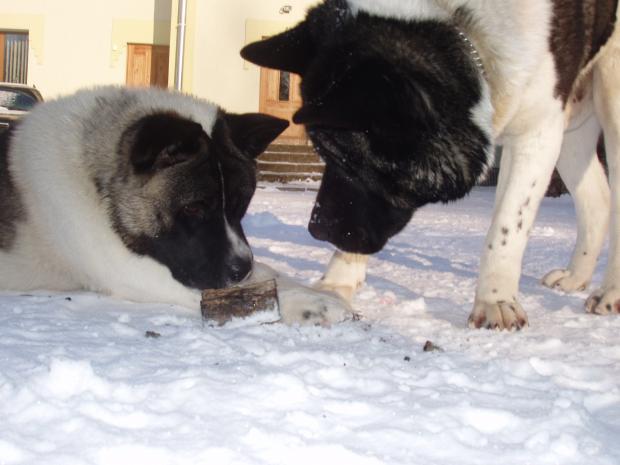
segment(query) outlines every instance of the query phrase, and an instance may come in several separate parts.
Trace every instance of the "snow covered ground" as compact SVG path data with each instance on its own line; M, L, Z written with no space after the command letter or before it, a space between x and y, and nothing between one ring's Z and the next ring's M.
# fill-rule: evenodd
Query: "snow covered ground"
M491 188L480 188L462 203L428 207L417 213L411 225L370 262L369 279L354 302L365 318L328 328L244 325L218 328L204 327L198 315L165 305L136 305L86 293L51 295L0 295L0 464L198 464L367 465L390 464L458 465L479 464L620 464L620 317L587 316L582 308L586 293L568 296L543 288L537 281L547 270L565 265L574 241L574 214L569 197L545 200L525 258L521 300L529 315L531 327L517 334L466 329L466 320L472 303L478 260L493 201ZM305 229L314 194L259 190L245 224L257 258L308 283L318 279L330 256L330 247L312 240ZM423 352L427 339L443 350ZM604 259L594 277L600 281ZM145 337L146 331L154 331L160 337Z

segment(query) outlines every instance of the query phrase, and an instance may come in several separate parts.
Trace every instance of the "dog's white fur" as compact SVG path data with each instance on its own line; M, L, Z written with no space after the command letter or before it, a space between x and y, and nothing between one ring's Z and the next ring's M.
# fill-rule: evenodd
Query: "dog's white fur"
M527 316L517 301L521 264L528 236L555 163L575 200L578 222L578 240L568 268L549 273L542 281L548 286L570 291L585 288L589 282L606 233L611 202L610 258L602 287L593 292L586 305L588 311L603 314L611 312L620 298L620 92L617 85L617 71L620 67L620 33L617 29L589 67L582 72L579 81L587 94L581 101L564 107L555 93L557 75L553 57L548 48L552 10L550 0L418 0L388 1L347 0L354 10L403 19L449 19L457 8L464 6L475 16L474 26L464 30L482 57L490 90L490 103L493 107L493 135L504 147L493 218L485 243L473 312L470 317L470 326L502 329L519 327L518 320L527 321ZM366 260L336 254L319 286L352 296L366 270L359 270ZM601 166L596 157L596 143L600 126L604 131L611 186L611 195Z
M448 12L435 3L426 1L408 0L392 1L394 0L348 0L348 4L352 12L356 14L361 11L382 17L405 20L412 18L424 20L429 19L439 19L444 20L448 18Z
M35 109L23 120L18 134L35 135L31 137L15 137L11 151L18 155L11 158L10 169L27 210L27 221L17 223L16 243L8 253L0 251L0 282L3 288L23 290L32 289L69 290L86 288L134 301L154 301L180 304L184 306L198 308L199 296L175 281L167 268L149 257L135 255L125 247L118 235L114 232L81 153L83 145L79 139L82 133L76 123L87 118L96 106L96 98L105 98L106 90L94 92L83 91L70 98L49 102ZM210 132L216 117L216 107L195 105L189 98L184 112ZM151 108L171 110L178 104L178 100L163 92L138 94ZM57 118L58 114L71 114L75 122Z
M9 250L0 250L0 289L26 291L40 289L64 291L88 289L131 301L171 303L196 310L200 308L200 292L186 287L175 280L167 267L147 256L139 256L128 249L114 230L101 197L97 192L87 165L88 161L82 154L83 148L81 122L91 117L97 100L116 95L117 88L102 88L80 92L70 97L47 103L36 108L23 120L11 147L10 170L26 210L26 220L18 222L15 242ZM350 314L350 306L332 295L299 285L264 265L257 264L250 281L277 278L283 319L286 323L328 323L344 319ZM140 100L139 107L159 111L173 111L200 123L205 131L210 135L219 110L215 105L179 94L151 89L131 93ZM249 248L232 229L228 227L228 239L235 254L251 255Z

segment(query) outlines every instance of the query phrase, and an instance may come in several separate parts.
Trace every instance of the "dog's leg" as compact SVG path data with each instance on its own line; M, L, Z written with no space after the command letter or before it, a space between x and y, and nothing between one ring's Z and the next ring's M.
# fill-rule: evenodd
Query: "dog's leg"
M304 286L283 275L265 264L255 262L252 274L248 281L257 282L269 279L276 279L280 309L283 323L288 323L328 325L353 318L354 315L349 304L337 294Z
M510 166L512 162L512 157L510 151L510 147L506 145L502 147L500 163L500 167L498 177L495 194L494 208L498 208L497 207L504 195L510 174Z
M115 243L116 238L108 238L112 243L100 248L98 244L80 244L86 247L77 246L71 251L76 257L69 269L75 270L76 277L84 288L108 294L116 298L139 302L157 302L183 306L197 312L200 308L200 292L186 287L174 279L169 269L149 257L136 255L124 250L122 243ZM93 253L86 250L88 245L92 247Z
M586 301L586 308L588 312L598 314L620 313L620 145L620 90L617 85L618 71L620 67L620 39L615 35L609 46L595 67L594 74L594 97L597 114L604 130L605 144L611 191L611 215L609 257L602 287L594 292Z
M578 232L577 241L568 268L551 271L542 280L544 285L567 292L586 289L590 281L606 235L609 216L609 188L605 174L596 154L596 146L601 128L591 106L589 106L590 115L587 120L578 122L579 128L565 133L561 152L557 167L560 174L574 200L578 224Z
M350 301L358 288L364 283L366 275L366 271L368 259L368 255L348 253L336 251L331 258L324 276L313 286L318 289L335 293Z
M111 269L101 273L93 284L95 288L97 282L102 284L103 290L118 298L126 299L138 302L159 302L180 305L197 312L200 308L200 292L184 286L173 277L169 269L149 257L139 257L131 255L125 257L124 261L118 260L115 265L111 262L107 264ZM115 278L111 278L112 269L123 270L123 275Z
M504 329L519 329L527 324L527 316L517 301L518 288L522 259L526 245L529 231L532 226L541 200L544 194L560 151L564 124L560 102L549 102L549 107L556 107L534 127L520 134L507 138L506 144L511 155L510 166L501 165L503 169L510 168L509 176L504 173L505 185L495 206L492 224L487 235L484 252L482 257L474 307L469 319L469 326L477 328Z

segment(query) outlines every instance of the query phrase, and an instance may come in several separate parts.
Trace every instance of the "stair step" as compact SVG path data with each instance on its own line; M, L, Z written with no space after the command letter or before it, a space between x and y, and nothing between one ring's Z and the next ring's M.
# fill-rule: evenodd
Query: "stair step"
M265 182L272 182L285 184L291 182L310 180L315 181L320 181L324 170L324 164L311 145L271 144L258 159L258 167L259 171L258 180Z
M283 173L259 173L258 180L260 182L269 182L286 183L290 182L310 180L315 181L320 181L322 177L320 174L307 174L303 175L299 174Z
M299 153L316 153L311 145L302 145L280 144L270 144L264 152L276 152Z
M324 164L307 164L285 163L267 163L259 162L258 167L260 172L285 173L313 173L322 174L324 171Z
M277 152L264 152L258 159L259 162L282 162L305 163L322 163L321 159L316 154L312 153L299 153Z

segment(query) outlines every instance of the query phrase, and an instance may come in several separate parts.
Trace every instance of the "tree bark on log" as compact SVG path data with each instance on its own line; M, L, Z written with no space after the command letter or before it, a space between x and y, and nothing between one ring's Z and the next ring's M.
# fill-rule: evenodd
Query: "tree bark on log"
M213 321L220 326L235 317L240 318L244 318L257 312L273 310L279 311L279 304L276 283L274 279L266 281L242 286L238 286L222 289L207 289L202 291L201 308L203 319Z

